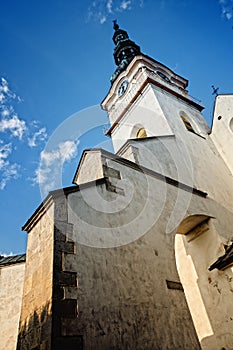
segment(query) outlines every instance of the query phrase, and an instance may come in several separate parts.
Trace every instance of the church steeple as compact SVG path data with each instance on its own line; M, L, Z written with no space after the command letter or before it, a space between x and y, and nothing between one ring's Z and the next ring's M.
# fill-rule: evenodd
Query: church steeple
M141 53L140 48L139 46L129 39L128 33L124 30L120 29L118 24L116 20L113 21L114 25L113 27L115 31L112 39L113 39L115 45L116 45L114 49L114 54L113 54L116 65L118 66L110 79L112 85L113 83L121 72L125 70L125 69L135 56Z

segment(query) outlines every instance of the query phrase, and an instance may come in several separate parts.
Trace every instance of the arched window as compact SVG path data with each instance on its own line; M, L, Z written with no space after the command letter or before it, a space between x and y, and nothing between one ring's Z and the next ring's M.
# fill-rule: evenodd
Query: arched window
M181 118L187 130L191 132L195 133L195 132L191 124L188 120L187 118L182 115L181 114Z
M147 134L145 128L140 128L138 132L137 133L136 137L139 138L146 138L147 136Z

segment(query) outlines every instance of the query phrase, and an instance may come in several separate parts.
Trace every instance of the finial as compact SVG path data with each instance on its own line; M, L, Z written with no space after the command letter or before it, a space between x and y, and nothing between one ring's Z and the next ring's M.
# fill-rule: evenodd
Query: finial
M113 27L115 31L119 29L119 25L117 24L117 20L113 20L113 25L114 23Z
M211 86L213 90L212 95L213 95L217 96L218 94L219 87L215 88L215 86L213 85Z

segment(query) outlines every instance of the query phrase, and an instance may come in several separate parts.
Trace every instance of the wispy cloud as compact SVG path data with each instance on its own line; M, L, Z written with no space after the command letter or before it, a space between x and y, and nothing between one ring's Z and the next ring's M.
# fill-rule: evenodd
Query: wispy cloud
M131 9L131 1L130 0L126 1L124 1L126 0L122 1L120 5L120 9L123 10Z
M94 20L100 23L101 24L105 23L108 19L110 16L112 20L112 17L118 12L122 12L127 10L131 10L135 7L138 6L143 7L144 5L144 1L142 0L95 0L93 1L92 1L88 9L88 20Z
M11 164L8 159L8 158L12 151L12 144L10 143L6 143L5 144L3 140L0 140L0 172L1 176L0 181L0 189L3 190L8 182L12 179L17 179L19 176L19 170L20 166L19 165L15 163Z
M38 143L45 141L47 138L47 134L46 129L47 128L43 127L37 131L31 136L28 137L28 144L30 148L35 147L39 144Z
M16 94L12 92L9 88L9 85L6 79L2 77L0 80L0 102L2 105L5 101L5 100L10 98L13 99L17 98Z
M45 150L41 152L40 157L40 164L38 168L35 173L35 177L34 177L33 181L41 186L43 194L48 192L60 186L59 180L61 177L62 168L64 163L69 161L74 158L77 154L77 150L78 142L71 140L67 140L58 144L57 148L50 151Z
M222 17L228 20L231 20L233 17L233 11L232 9L233 5L233 1L231 0L218 0L219 4L221 8L221 11Z
M107 19L106 16L101 16L99 20L100 24L101 24L105 23Z
M0 132L7 132L9 131L11 135L20 138L18 139L22 139L23 135L27 128L26 125L25 121L20 119L19 118L17 114L12 115L14 116L9 117L5 117L1 120L0 121Z
M14 161L13 155L16 154L19 144L32 148L35 147L45 141L47 137L46 128L44 127L39 127L39 123L35 121L30 124L25 121L16 113L15 109L16 103L21 102L23 100L12 91L7 80L3 76L0 80L0 156L0 190L4 189L10 180L19 178L21 166Z
M9 132L11 136L14 136L20 139L22 139L23 135L26 131L27 130L26 123L25 121L18 117L17 113L14 111L13 102L14 101L21 101L21 99L13 92L12 92L6 79L2 77L0 80L0 113L1 117L0 122L0 132Z
M108 0L106 6L107 10L111 15L112 12L113 0Z

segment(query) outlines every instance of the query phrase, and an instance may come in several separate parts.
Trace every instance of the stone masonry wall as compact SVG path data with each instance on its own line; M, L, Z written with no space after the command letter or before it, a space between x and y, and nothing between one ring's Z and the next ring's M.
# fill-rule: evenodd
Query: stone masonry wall
M61 196L55 200L55 215L54 248L54 266L53 289L53 303L52 310L53 314L52 337L52 349L56 350L64 349L75 350L83 349L82 338L79 333L72 336L67 335L64 331L64 324L66 325L77 320L78 311L77 300L77 264L78 258L76 254L76 247L73 238L73 225L68 223L67 201L65 196Z
M38 221L28 234L27 256L27 260L25 272L24 288L21 313L18 338L17 350L29 350L33 349L42 350L51 350L51 333L52 317L51 318L52 296L53 256L53 245L54 227L53 222L54 208L53 204L48 210Z

